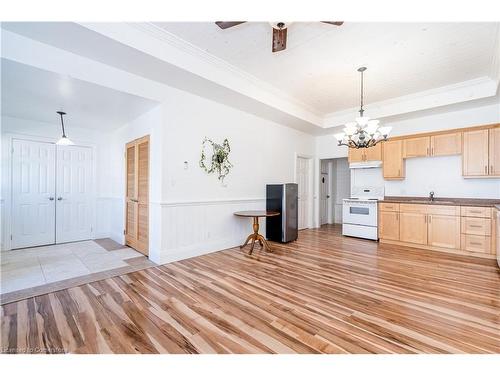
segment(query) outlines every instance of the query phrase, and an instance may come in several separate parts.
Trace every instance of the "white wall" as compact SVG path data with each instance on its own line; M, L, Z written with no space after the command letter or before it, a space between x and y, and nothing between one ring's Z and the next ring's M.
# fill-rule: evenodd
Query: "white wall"
M385 189L385 195L416 196L427 196L432 189L438 197L500 198L500 179L464 179L461 175L461 156L455 156L441 157L406 159L406 179L399 181L383 181L381 168L371 169L359 169L351 171L353 185L383 185ZM383 121L384 125L393 127L392 135L405 135L456 128L487 124L500 122L500 107L497 103L473 108L445 112L441 109L440 113L417 116L410 119L390 122ZM316 148L318 157L338 157L338 155L347 154L347 147L337 147L333 135L326 135L316 138Z
M161 207L162 217L162 254L158 261L162 263L235 246L241 243L251 231L251 220L234 217L233 212L239 210L265 208L265 186L269 183L293 182L295 177L295 154L314 155L314 140L312 136L232 108L178 90L163 103L163 174L164 178ZM208 175L198 166L202 141L206 136L220 143L225 137L230 141L231 151L229 159L234 166L225 181L225 186L220 183L215 175ZM184 170L184 160L189 163L188 169ZM265 232L265 224L260 229Z

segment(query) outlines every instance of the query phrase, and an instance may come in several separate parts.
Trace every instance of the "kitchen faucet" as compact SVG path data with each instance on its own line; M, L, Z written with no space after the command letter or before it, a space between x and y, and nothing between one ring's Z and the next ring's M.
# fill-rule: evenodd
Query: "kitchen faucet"
M429 197L430 201L434 201L434 191L432 191L429 193Z

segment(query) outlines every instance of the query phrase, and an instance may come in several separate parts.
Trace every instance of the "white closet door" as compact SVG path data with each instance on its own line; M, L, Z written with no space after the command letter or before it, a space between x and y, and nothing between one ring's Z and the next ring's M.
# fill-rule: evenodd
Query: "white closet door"
M92 236L92 151L89 147L71 146L58 146L57 149L56 208L56 242L59 243L90 239Z
M308 221L309 211L309 160L304 158L298 157L297 160L297 173L298 195L298 229L306 229L309 225Z
M49 143L20 140L13 140L12 169L12 240L11 244L12 248L18 248L51 244L55 243L55 145Z

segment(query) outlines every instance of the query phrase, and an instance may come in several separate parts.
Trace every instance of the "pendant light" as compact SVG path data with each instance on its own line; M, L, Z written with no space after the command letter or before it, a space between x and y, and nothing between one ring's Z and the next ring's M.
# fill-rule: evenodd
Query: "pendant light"
M363 84L364 72L368 69L365 67L361 67L357 70L361 75L361 82L360 111L359 109L360 116L356 118L354 122L347 123L342 133L335 134L339 146L344 145L355 149L372 147L382 141L386 141L390 132L393 127L379 127L379 120L372 120L368 117L364 117L363 100L364 88Z
M62 136L56 143L56 145L64 146L73 145L75 144L66 136L65 131L63 117L66 113L61 111L57 111L57 112L60 116L61 120L62 132Z

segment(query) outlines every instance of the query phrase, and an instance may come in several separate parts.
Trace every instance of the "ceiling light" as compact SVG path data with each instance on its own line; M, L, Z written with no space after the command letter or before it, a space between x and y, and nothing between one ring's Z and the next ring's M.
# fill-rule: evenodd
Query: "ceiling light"
M363 95L364 91L363 80L364 76L363 75L367 68L365 67L360 67L357 71L361 73L361 82L360 111L359 109L360 116L355 119L355 122L346 123L342 133L334 134L339 146L345 145L351 148L366 148L371 147L382 141L386 141L392 128L390 127L379 127L379 120L372 120L368 117L363 117L364 110L363 107Z
M63 120L63 116L67 114L66 113L61 111L57 111L57 112L60 116L61 120L62 132L62 136L56 143L56 145L64 146L73 145L75 144L65 135L64 123Z

